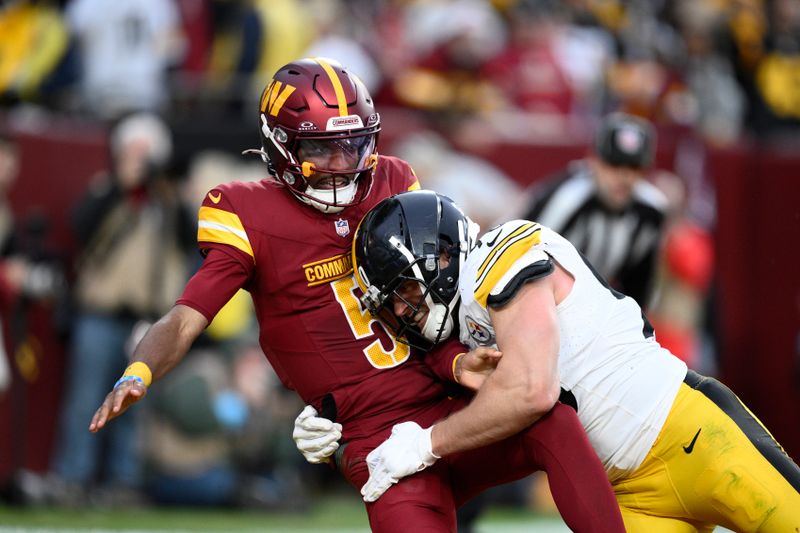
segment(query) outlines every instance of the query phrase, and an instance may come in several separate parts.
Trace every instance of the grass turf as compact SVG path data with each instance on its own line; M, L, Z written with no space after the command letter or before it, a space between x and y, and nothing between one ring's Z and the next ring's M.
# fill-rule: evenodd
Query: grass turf
M317 501L310 510L299 514L279 513L247 510L196 508L154 508L123 510L73 510L53 508L25 508L0 506L0 531L142 531L167 530L227 532L231 531L312 532L369 532L369 527L364 509L356 499L340 497L329 497ZM489 511L480 521L480 531L511 531L522 525L527 530L536 525L538 531L568 531L559 518L534 514L529 511L499 508Z

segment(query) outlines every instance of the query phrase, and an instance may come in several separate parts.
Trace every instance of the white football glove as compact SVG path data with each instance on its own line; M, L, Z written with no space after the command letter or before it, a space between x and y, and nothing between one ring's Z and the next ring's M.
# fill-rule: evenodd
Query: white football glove
M376 500L390 487L402 478L420 471L433 464L439 457L432 453L431 433L432 427L424 429L414 422L405 422L394 426L390 437L366 456L370 475L367 482L361 489L361 493L365 502L372 502Z
M316 464L329 462L329 457L339 448L338 440L341 439L342 425L318 416L317 410L308 404L295 420L293 438L298 449L309 463Z

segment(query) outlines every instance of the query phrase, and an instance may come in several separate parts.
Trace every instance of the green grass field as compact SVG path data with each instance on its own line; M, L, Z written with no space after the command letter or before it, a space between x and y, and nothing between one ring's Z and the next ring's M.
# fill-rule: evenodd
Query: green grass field
M365 533L369 531L365 513L358 500L341 497L330 497L316 503L312 509L302 514L286 514L239 510L199 509L176 509L156 508L124 511L118 510L69 510L49 508L30 508L0 507L0 532L126 531L131 532L160 531L252 532L308 532ZM524 510L494 509L486 514L479 523L479 532L484 533L512 533L524 531L536 531L540 533L561 533L570 531L559 517L537 515Z

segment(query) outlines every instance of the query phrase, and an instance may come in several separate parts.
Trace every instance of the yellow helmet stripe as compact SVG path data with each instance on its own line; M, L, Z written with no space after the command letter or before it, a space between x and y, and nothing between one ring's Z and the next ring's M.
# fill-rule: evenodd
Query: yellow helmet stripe
M344 89L341 82L341 81L332 66L326 61L321 58L314 58L327 74L333 86L337 100L340 116L348 116L346 97L345 99Z

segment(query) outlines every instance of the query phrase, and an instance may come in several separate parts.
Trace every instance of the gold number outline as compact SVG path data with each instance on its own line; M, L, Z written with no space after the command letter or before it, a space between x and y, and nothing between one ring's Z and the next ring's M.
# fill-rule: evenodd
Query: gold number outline
M367 359L373 367L380 369L392 368L405 362L410 357L410 347L403 343L398 342L390 332L362 306L360 301L355 292L357 285L356 278L352 275L332 281L331 286L335 297L344 312L347 321L356 339L362 339L366 337L378 335L371 329L374 321L386 334L392 344L392 348L389 352L385 350L378 337L363 350Z

